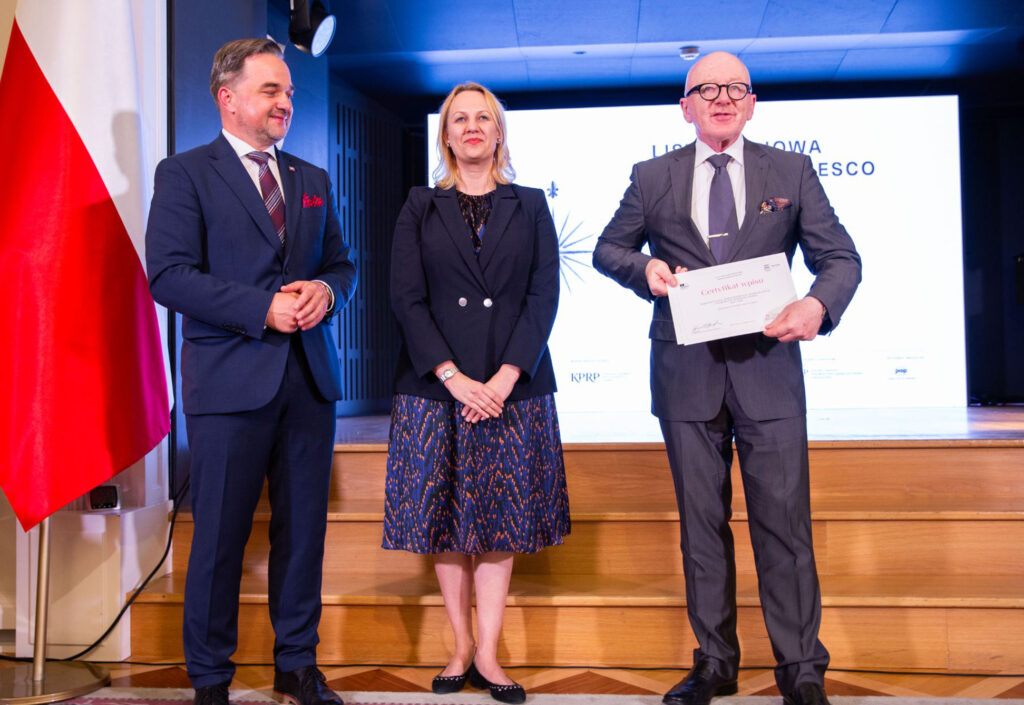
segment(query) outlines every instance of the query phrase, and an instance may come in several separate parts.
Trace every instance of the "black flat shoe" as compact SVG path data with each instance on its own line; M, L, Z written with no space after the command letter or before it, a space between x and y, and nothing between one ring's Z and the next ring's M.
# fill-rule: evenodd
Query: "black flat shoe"
M460 692L464 687L472 666L462 675L448 676L438 675L433 678L432 685L432 692L436 694L450 694Z
M515 705L525 702L526 694L524 688L517 683L506 685L493 684L483 677L476 668L475 663L470 666L468 673L468 677L471 684L475 689L488 690L492 698L499 702Z

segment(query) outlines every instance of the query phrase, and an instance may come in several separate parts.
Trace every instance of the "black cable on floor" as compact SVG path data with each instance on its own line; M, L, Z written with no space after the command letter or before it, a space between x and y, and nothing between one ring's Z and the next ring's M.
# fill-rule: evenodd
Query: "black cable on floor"
M104 633L90 645L74 655L61 659L47 659L59 661L73 661L79 659L99 646L102 642L116 628L124 614L150 582L164 563L171 549L174 529L181 504L181 501L191 482L187 479L174 498L174 507L171 518L165 549L160 559L152 570L125 603Z
M164 551L157 564L129 598L103 634L89 646L74 655L61 659L46 659L50 661L70 661L77 660L99 646L102 642L116 627L127 610L151 581L166 560L172 545L173 534L182 499L190 484L187 479L174 498L174 507L171 518L168 535ZM0 655L0 660L20 662L31 662L34 658L28 657L17 657Z

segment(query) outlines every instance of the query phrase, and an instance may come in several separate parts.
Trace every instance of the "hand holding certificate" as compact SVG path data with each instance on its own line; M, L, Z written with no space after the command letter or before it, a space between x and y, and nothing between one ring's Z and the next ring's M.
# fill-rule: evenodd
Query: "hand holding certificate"
M679 285L667 290L678 344L691 344L762 331L786 306L797 298L785 253L776 254L675 274Z

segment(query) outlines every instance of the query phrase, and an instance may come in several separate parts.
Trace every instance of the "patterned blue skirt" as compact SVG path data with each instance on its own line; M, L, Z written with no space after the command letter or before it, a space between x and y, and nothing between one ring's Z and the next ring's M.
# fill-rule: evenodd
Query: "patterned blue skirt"
M462 403L398 394L394 398L388 447L383 547L423 554L454 552L477 555L489 552L535 553L546 547L560 544L571 531L563 457L553 394L504 404L502 416L471 424L461 419Z

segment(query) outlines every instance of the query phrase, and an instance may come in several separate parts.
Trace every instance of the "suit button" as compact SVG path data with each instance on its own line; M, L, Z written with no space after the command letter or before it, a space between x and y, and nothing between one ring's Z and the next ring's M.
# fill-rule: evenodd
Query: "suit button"
M466 307L468 303L468 300L464 297L460 297L458 300L458 305L461 307Z
M492 307L493 303L492 299L488 298L485 298L482 303L485 308L489 308Z

